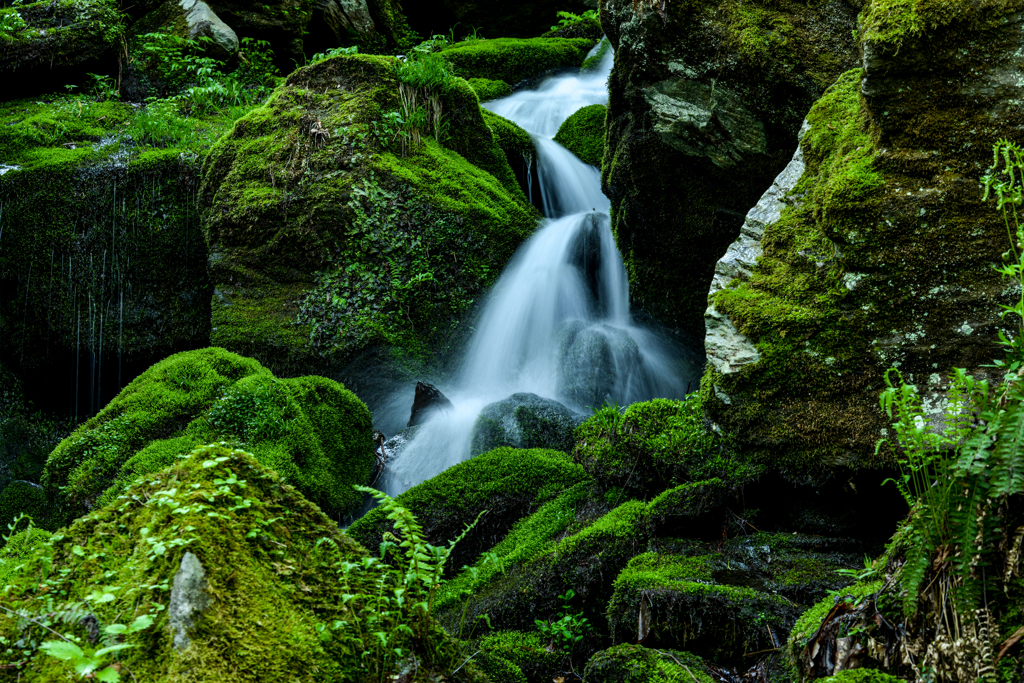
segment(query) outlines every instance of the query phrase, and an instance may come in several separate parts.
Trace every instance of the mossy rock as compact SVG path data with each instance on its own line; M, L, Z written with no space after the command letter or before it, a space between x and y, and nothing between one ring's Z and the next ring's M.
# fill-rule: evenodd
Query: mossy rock
M429 542L439 544L457 536L485 510L487 511L472 532L457 545L448 566L453 570L473 563L479 555L501 541L513 525L568 489L586 480L588 476L563 453L544 449L519 450L511 448L497 448L448 469L398 496L396 501L416 515ZM393 525L378 507L348 527L348 533L370 550L377 550L385 531L390 531Z
M628 495L651 496L683 482L719 477L730 486L736 487L753 478L757 473L755 469L735 458L728 441L705 425L699 401L695 395L685 400L658 399L631 405L621 414L614 408L602 408L576 430L573 458L606 489L624 489Z
M6 530L15 518L22 514L32 517L33 523L45 526L48 508L47 498L41 486L25 481L17 480L10 483L0 491L0 535L6 535Z
M490 633L479 639L477 646L485 663L479 667L495 683L544 683L555 678L557 673L564 670L569 663L565 654L548 647L549 643L543 640L539 632L511 631L499 631ZM471 623L468 628L475 628Z
M571 22L565 25L554 27L542 36L546 38L586 38L594 41L595 43L603 37L604 31L597 17L581 17L580 19Z
M583 422L583 417L556 401L527 393L517 393L506 399L485 406L474 423L470 438L470 457L499 447L530 448L547 448L568 452L573 448L573 432Z
M700 658L687 652L666 650L657 650L634 644L621 644L598 653L589 660L583 672L584 679L593 683L714 683Z
M355 511L363 497L352 489L353 484L366 484L374 465L371 418L366 406L338 383L321 377L277 379L257 362L217 348L178 353L160 362L139 376L102 410L61 443L49 457L41 480L52 504L53 523L62 524L115 499L139 477L164 468L199 444L222 440L246 445L263 465L273 469L334 517Z
M125 29L123 17L115 3L105 0L58 0L38 2L11 7L0 8L0 31L0 72L8 83L20 82L17 87L25 89L41 89L50 83L55 87L63 84L59 79L68 75L68 70L85 65L99 58L112 55Z
M554 139L586 163L600 167L604 153L605 143L605 119L608 107L600 104L595 104L581 108L565 120L561 125Z
M823 3L716 0L709 2L681 2L637 11L629 3L610 3L602 7L601 22L615 51L615 64L610 76L606 155L602 170L602 189L612 202L613 231L629 277L632 304L699 346L703 340L707 294L716 262L739 233L744 215L790 160L804 115L838 75L857 64L855 4L837 0Z
M744 653L777 647L775 643L784 641L802 609L850 582L845 572L860 566L860 555L848 551L849 545L837 540L782 534L759 533L713 544L696 541L660 539L653 544L659 550L634 557L614 582L614 591L607 608L609 629L616 642L625 642L636 636L638 617L642 601L646 601L650 616L649 629L644 641L649 647L686 649L717 663L742 664Z
M82 416L96 409L87 399L75 406L75 354L88 358L85 348L103 356L101 382L106 381L119 353L134 360L165 356L176 350L208 345L210 330L209 302L212 290L207 272L207 252L195 203L200 168L195 152L172 148L130 151L113 139L133 115L133 108L126 104L60 96L37 100L19 100L0 104L0 164L16 167L0 176L0 202L4 207L4 247L0 252L0 277L11 285L0 288L0 327L9 349L18 348L18 370L24 380L29 372L51 385L52 402ZM82 361L83 400L87 395L89 361Z
M202 194L211 254L210 270L215 287L212 342L256 358L275 371L296 374L315 368L339 367L370 348L387 347L416 358L449 342L477 296L492 284L512 252L535 227L538 214L528 202L482 116L476 95L463 79L452 79L440 97L448 130L441 146L431 137L402 154L396 137L380 130L384 115L400 108L394 58L354 55L333 58L295 71L265 104L237 122L233 130L216 144L205 161Z
M524 80L554 69L581 67L589 51L598 41L584 38L567 39L557 38L535 38L529 39L497 38L458 43L444 49L441 53L453 67L456 73L464 78L499 80L514 85Z
M491 629L500 630L532 628L535 619L548 619L563 608L561 596L569 589L574 590L573 610L581 610L593 624L599 622L611 593L608 577L624 568L631 558L645 551L649 541L670 528L677 532L698 534L715 515L723 513L720 506L725 498L721 482L714 480L679 486L650 502L606 500L587 482L578 484L513 526L505 538L472 568L445 584L436 599L438 619L450 630L467 620L479 630L485 628L476 622L486 613Z
M701 389L710 418L741 439L743 448L798 480L845 476L848 470L893 466L896 457L890 440L875 448L892 428L877 401L888 368L897 367L905 380L918 386L930 417L940 418L948 375L957 366L979 379L996 376L986 366L1001 355L998 340L1004 329L1003 308L1015 296L992 265L1002 263L1008 243L1004 221L993 202L984 203L976 183L992 161L992 144L1024 124L1013 89L1002 85L1001 74L1017 60L1007 19L1019 2L984 7L940 2L951 11L949 22L928 20L929 28L898 41L864 39L865 69L846 72L810 111L799 149L806 167L778 215L751 245L757 263L711 296L718 325L731 325L748 361L731 364L734 354L711 353ZM888 6L896 18L919 3L870 3L864 7L870 16ZM979 100L965 92L986 93ZM1008 112L992 119L991 111Z
M5 608L45 617L88 601L91 619L60 625L86 644L89 624L103 628L149 614L153 624L137 634L124 636L133 647L120 651L121 675L148 681L263 681L268 677L298 681L344 680L367 683L372 669L382 664L372 645L357 635L378 590L390 591L401 583L400 577L383 564L370 561L365 550L339 530L336 523L249 454L221 446L203 446L159 472L151 473L121 496L36 546L9 575L0 602ZM70 665L38 650L39 643L52 635L36 624L0 615L0 633L9 643L22 638L25 645L11 674L25 681L53 681L72 675ZM466 658L449 637L429 622L422 623L421 636L408 642L425 674L450 673ZM186 595L179 584L186 568L199 568L198 595L192 594L191 618L174 622L169 604ZM466 682L483 680L471 664L453 678Z
M501 80L493 80L485 78L469 78L467 81L476 94L481 103L491 100L507 96L512 94L512 86ZM487 113L485 109L485 120L487 117Z
M594 52L586 59L581 67L581 72L595 71L601 61L612 47L610 42L607 38L603 38Z
M821 683L900 683L901 679L887 673L873 669L859 668L861 669L844 670L833 676L821 679Z
M5 587L11 584L12 578L26 562L31 561L38 551L51 537L51 533L38 527L25 528L23 523L19 525L20 531L11 535L0 550L0 585Z

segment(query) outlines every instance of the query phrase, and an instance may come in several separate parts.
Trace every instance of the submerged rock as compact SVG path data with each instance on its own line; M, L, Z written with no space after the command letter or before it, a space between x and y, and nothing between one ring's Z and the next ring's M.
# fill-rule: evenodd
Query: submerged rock
M576 413L557 401L540 397L531 393L516 393L507 399L487 405L481 412L473 426L471 437L470 456L475 456L498 447L529 448L550 448L568 453L572 449L574 429L583 422L583 416Z
M1018 294L991 266L1002 262L1008 245L1003 219L993 203L982 203L977 181L992 161L992 144L1022 124L1017 87L1007 81L1007 73L1024 68L1019 49L1021 16L996 7L963 6L960 11L909 35L863 31L864 68L845 73L809 113L797 156L749 216L744 234L723 259L709 302L709 367L701 385L709 415L723 429L736 435L744 448L796 480L819 482L853 469L891 465L893 453L888 445L876 451L877 441L889 435L890 421L877 406L886 371L892 366L921 389L925 410L936 419L946 405L941 395L952 367L962 367L979 379L993 372L983 367L997 357L1003 310ZM865 25L889 26L882 3L867 4ZM721 328L730 328L734 344L724 343Z
M632 300L640 308L697 343L704 337L703 314L715 264L739 232L743 216L792 157L795 136L808 109L840 73L856 64L857 53L852 34L857 22L854 4L839 0L816 4L718 1L707 3L640 4L626 0L602 2L601 22L616 52L610 85L605 162L602 169L602 188L612 201L615 235L629 274Z

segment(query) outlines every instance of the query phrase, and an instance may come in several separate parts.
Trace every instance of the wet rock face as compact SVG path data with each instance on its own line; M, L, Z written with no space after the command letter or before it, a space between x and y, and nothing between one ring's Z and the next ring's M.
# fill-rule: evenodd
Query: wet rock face
M616 50L616 63L610 79L607 148L603 166L603 190L612 199L615 234L629 273L634 302L667 325L699 342L704 336L703 314L714 265L737 235L747 211L790 160L802 117L834 78L857 62L851 31L855 28L855 10L841 0L810 6L799 3L668 3L664 5L608 0L602 4L601 22Z
M719 263L709 302L707 350L712 363L702 385L709 415L756 453L794 472L827 477L832 468L885 465L892 453L884 450L875 458L875 445L888 426L877 402L887 368L897 367L905 380L921 387L926 411L937 416L943 408L942 391L951 368L963 367L979 378L987 372L983 366L999 356L998 333L1013 323L1000 319L1001 306L1017 295L992 267L1008 247L1005 225L993 202L982 203L978 182L992 161L992 143L1015 132L1024 121L1018 109L1018 78L1023 71L1021 15L1007 9L982 11L967 5L955 16L938 22L923 35L882 36L865 28L860 69L846 73L810 112L797 157L749 215L742 234ZM726 345L721 329L731 325L742 344ZM873 25L870 3L862 15L866 27ZM801 155L806 167L796 176Z
M517 393L506 399L486 406L475 422L471 439L470 457L504 446L519 448L549 448L569 453L573 445L573 430L583 422L583 417L556 401L528 393Z
M446 411L452 408L451 402L441 391L431 384L423 382L417 382L413 406L407 427L412 427L423 423L430 414L439 411Z

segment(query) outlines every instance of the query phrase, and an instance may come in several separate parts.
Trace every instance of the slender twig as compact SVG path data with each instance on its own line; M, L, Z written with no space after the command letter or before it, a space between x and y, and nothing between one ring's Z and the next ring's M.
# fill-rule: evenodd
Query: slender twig
M469 657L452 672L452 677L456 673L467 663L478 654L479 654L480 650L474 653Z

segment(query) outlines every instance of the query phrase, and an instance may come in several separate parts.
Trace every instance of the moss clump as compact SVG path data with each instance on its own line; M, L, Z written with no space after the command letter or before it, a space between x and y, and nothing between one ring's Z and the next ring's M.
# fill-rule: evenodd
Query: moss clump
M595 41L599 41L604 34L599 18L595 16L584 16L575 21L562 25L554 27L542 36L545 38L586 38Z
M561 125L554 139L586 163L600 167L604 152L604 141L605 135L604 126L607 109L605 105L595 104L581 108L565 120Z
M585 472L564 453L542 449L518 450L511 448L498 448L454 466L401 494L396 500L418 517L430 542L438 544L455 537L483 511L487 512L473 531L459 545L450 562L452 569L474 562L478 555L503 538L513 524L587 478ZM367 548L375 549L382 539L383 532L392 530L392 523L376 508L353 524L347 532Z
M491 100L507 96L512 94L512 87L504 81L500 80L493 80L485 78L469 78L467 81L476 94L481 103ZM487 114L485 109L485 119Z
M598 653L589 660L583 672L584 679L593 683L714 683L700 658L687 652L667 650L656 650L633 644L621 644Z
M51 537L50 533L37 527L31 527L20 531L10 536L5 544L0 550L0 586L6 586L10 584L23 565L33 559L38 551Z
M569 39L551 38L518 39L501 38L489 40L482 40L455 44L443 50L441 54L451 63L456 73L464 78L484 78L514 84L552 69L578 67L582 65L589 50L596 44L596 40L581 38Z
M658 399L629 406L621 416L615 409L603 409L578 428L573 456L601 485L609 489L623 488L628 496L651 496L683 482L719 477L729 486L738 486L758 473L751 467L735 459L727 439L708 429L704 423L699 401L692 397L685 400Z
M41 479L53 504L54 523L66 523L96 506L113 500L139 477L172 464L176 457L201 443L224 440L246 445L264 466L271 467L331 515L351 513L363 500L350 486L367 482L374 463L370 413L361 402L338 383L319 376L279 380L256 362L216 348L181 353L159 362L137 378L93 418L84 424L52 451Z
M0 493L0 535L6 535L6 530L9 524L20 514L28 515L37 524L45 524L47 511L47 500L45 494L40 486L24 481L19 480L9 483Z
M399 110L398 83L393 58L354 55L333 58L294 72L265 105L245 116L211 151L204 164L203 202L207 208L207 237L214 254L210 271L219 291L213 307L213 342L256 357L277 372L296 373L327 364L343 363L370 346L388 346L417 357L447 342L478 294L491 284L520 241L534 230L537 214L526 200L480 112L478 100L465 81L453 78L440 98L449 134L401 149L397 130L384 129L385 114Z
M526 681L540 681L553 677L549 675L559 671L565 658L563 654L550 648L538 632L510 631L499 631L485 635L479 641L477 647L487 663L482 669L489 675L494 683L517 683L521 680Z
M802 661L803 651L809 640L819 629L824 619L835 607L837 602L835 596L830 596L824 598L801 614L793 626L787 639L785 653L790 663L794 666L798 666L798 662ZM840 600L854 606L859 604L865 599L878 593L883 585L884 581L869 581L859 583L839 591Z
M388 676L394 671L380 659L381 650L363 637L372 601L399 586L400 578L385 566L367 559L365 550L337 529L337 525L272 471L259 464L253 456L221 446L204 446L133 486L124 496L84 517L40 545L9 578L0 597L3 607L45 620L83 602L100 628L149 614L154 624L127 640L135 647L119 652L122 672L146 681L263 681L269 678L298 681L346 680L361 683L370 681L370 671L382 665ZM169 593L186 551L193 554L204 569L208 601L186 633L192 643L182 651L171 646L174 633L169 616ZM23 681L53 681L69 675L68 665L37 650L52 634L5 611L0 617L0 634L8 642L23 642L14 664ZM442 670L447 676L466 657L428 620L422 623L420 640L404 640L420 663L426 681ZM60 627L86 642L88 622L75 621ZM481 681L471 666L462 681Z
M504 153L511 168L515 171L524 174L528 171L536 155L536 151L532 138L529 133L513 122L485 109L481 109L485 121L492 132L495 142Z
M56 2L45 1L0 9L0 26L16 27L7 34L0 29L0 73L19 73L23 78L32 73L40 73L57 68L73 66L95 58L112 50L124 31L123 15L117 9L115 3L104 0L60 0Z
M878 670L861 668L859 669L845 670L833 676L821 679L821 683L900 683L900 679L887 673Z

